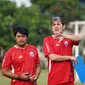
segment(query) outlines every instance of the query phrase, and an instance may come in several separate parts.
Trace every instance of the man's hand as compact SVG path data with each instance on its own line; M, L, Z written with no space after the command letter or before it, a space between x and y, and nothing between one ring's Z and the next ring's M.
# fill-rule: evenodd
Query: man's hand
M22 75L21 73L19 80L30 80L30 74L28 73L23 73Z
M34 75L32 76L30 76L30 80L33 81L37 80L38 76Z
M75 64L79 63L78 62L76 57L74 56L72 56L71 59L74 63Z
M59 40L59 44L64 38L64 36L60 33L57 34L52 36L56 39L58 38Z

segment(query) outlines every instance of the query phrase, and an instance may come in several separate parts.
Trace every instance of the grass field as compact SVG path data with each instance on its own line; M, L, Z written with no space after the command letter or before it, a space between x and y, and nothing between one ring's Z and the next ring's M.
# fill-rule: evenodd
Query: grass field
M42 70L40 76L38 80L38 85L47 85L47 70ZM10 85L10 79L7 78L2 76L0 71L0 85ZM85 85L85 83L83 84L80 83L80 81L76 82L75 81L75 85Z

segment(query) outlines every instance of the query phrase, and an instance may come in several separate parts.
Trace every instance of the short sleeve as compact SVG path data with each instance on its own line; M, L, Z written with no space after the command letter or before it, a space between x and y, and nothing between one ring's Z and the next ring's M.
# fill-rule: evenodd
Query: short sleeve
M44 42L43 47L45 57L47 58L49 54L55 53L54 52L53 48L50 42L52 40L47 39L49 38L44 38Z
M40 64L40 58L37 50L36 49L37 54L36 63L39 64Z
M78 46L79 44L79 42L76 42L72 41L72 45L74 45Z
M77 42L71 40L72 45L74 45L78 46L79 45L79 41ZM68 34L71 35L73 34Z
M12 58L9 52L6 52L6 53L3 59L2 65L2 69L7 69L11 67L12 62Z

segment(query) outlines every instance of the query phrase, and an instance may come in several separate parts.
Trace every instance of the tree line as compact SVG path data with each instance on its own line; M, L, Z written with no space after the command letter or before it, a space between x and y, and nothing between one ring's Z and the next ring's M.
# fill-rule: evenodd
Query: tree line
M51 24L51 18L54 16L61 16L63 19L65 23L66 24L67 24L71 21L80 20L85 20L85 10L84 12L85 5L82 5L79 0L48 0L50 1L46 0L30 0L32 4L30 7L26 7L23 3L20 7L17 7L16 3L9 0L1 0L0 3L0 48L6 50L11 47L11 46L15 44L15 42L12 30L17 26L22 26L26 27L29 31L29 36L28 43L29 43L33 44L37 46L38 45L42 45L43 43L43 38L48 35L51 35L51 30L50 32Z

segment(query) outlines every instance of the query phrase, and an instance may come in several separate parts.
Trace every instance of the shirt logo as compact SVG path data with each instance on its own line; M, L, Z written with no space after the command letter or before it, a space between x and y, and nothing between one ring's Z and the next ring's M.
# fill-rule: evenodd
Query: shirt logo
M21 54L18 58L20 59L24 57L22 56Z
M65 46L68 46L68 42L66 40L64 43Z
M32 52L30 52L30 56L34 57L34 53Z

